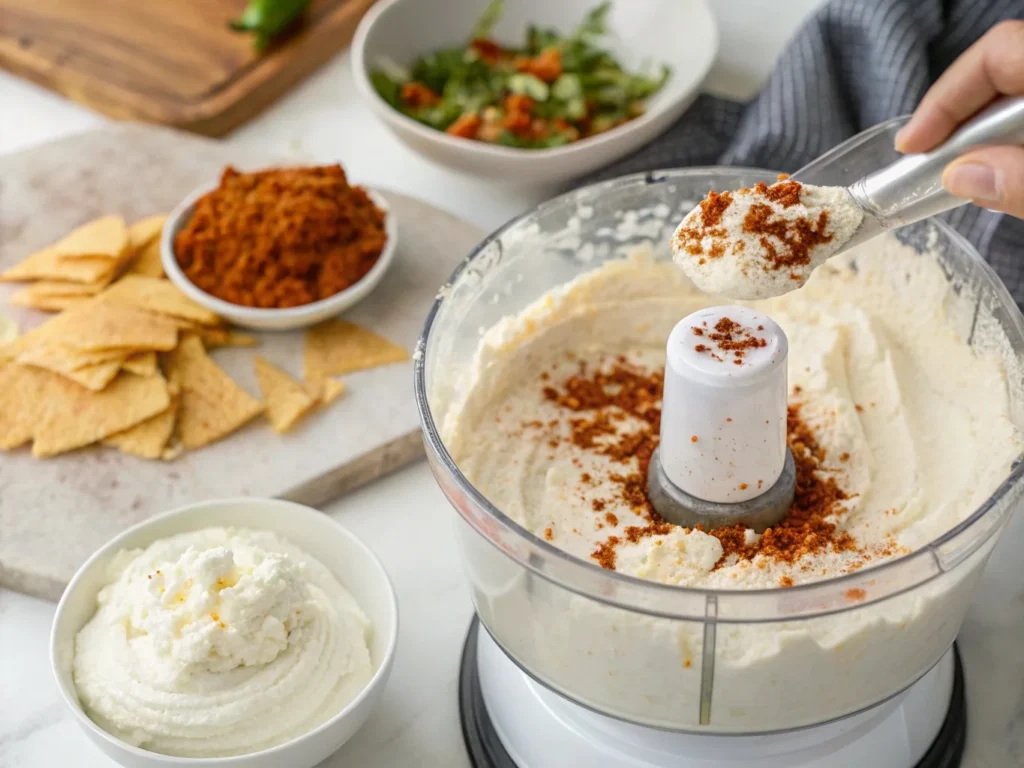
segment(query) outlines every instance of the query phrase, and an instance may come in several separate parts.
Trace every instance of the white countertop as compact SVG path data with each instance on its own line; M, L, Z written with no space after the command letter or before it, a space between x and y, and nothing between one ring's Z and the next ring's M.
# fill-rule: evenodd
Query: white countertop
M394 671L382 704L363 730L323 766L461 768L468 765L457 718L456 685L459 655L472 610L452 537L450 510L423 461L333 504L326 510L380 553L399 593L402 632ZM300 158L343 162L353 179L415 195L490 230L550 194L552 190L512 188L461 176L428 163L399 144L359 103L343 53L285 99L227 139ZM989 599L977 601L959 642L969 657L967 678L970 713L969 768L1007 768L1024 765L1024 587L1006 540L1024 543L1024 519L1005 535L996 564L984 578ZM0 768L111 768L115 765L90 745L59 701L46 654L54 605L0 589ZM818 0L765 3L755 0L717 0L713 5L722 29L722 53L707 85L712 91L746 98L755 91L784 42ZM0 154L103 124L105 119L54 95L0 72L0 101L5 119L0 121Z

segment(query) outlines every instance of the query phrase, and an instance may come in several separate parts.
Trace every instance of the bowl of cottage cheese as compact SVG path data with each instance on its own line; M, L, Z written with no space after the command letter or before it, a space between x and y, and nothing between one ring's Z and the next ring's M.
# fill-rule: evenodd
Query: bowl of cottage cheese
M626 177L570 192L513 221L479 246L440 293L416 359L417 394L432 467L458 515L459 540L478 615L502 650L548 688L599 712L645 726L700 733L767 733L818 724L855 713L898 694L926 673L949 649L962 622L973 588L1002 527L1022 497L1024 319L1001 283L971 246L941 222L923 222L834 257L786 295L744 303L776 320L789 338L787 440L797 470L794 502L782 522L759 533L742 525L692 530L662 520L646 495L647 466L658 443L666 340L679 320L702 309L736 302L702 292L672 260L671 243L680 221L709 190L755 188L776 174L748 169L692 169ZM687 438L722 442L722 459L737 423L725 417L715 432Z
M318 511L289 502L261 498L202 502L146 521L112 540L89 559L67 587L56 612L51 639L51 657L60 691L88 735L108 755L125 766L230 764L244 766L314 766L340 747L366 721L387 682L397 638L397 604L389 579L377 557L359 540Z

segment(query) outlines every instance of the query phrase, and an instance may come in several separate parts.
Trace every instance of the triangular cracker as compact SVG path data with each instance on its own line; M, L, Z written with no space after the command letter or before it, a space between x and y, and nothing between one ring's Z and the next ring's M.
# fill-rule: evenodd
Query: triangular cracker
M135 352L126 358L121 366L123 370L127 371L136 375L145 376L151 375L157 372L158 367L156 353L152 351Z
M156 238L140 248L134 256L128 270L128 274L137 274L154 278L164 278L165 274L162 263L160 238Z
M173 322L162 316L127 306L102 301L102 294L89 302L63 313L52 322L61 321L59 330L51 330L48 339L83 350L122 348L134 351L172 349L177 343L178 329Z
M53 249L59 257L69 259L100 257L116 261L122 257L129 246L129 233L123 217L113 215L109 215L91 221L75 229L55 244Z
M169 281L137 274L128 274L108 288L99 297L102 301L135 307L149 312L169 315L207 325L218 325L221 321L219 316L190 299Z
M34 404L40 387L46 376L44 372L11 363L0 367L0 450L10 450L25 444L31 439L35 422Z
M304 381L303 385L306 390L319 404L326 405L331 403L343 394L347 389L346 385L342 382L330 377L316 380Z
M165 214L150 216L135 222L128 228L129 244L136 256L139 250L154 241L158 241L167 218Z
M176 348L165 356L165 365L170 381L181 388L181 401L176 432L182 444L190 450L213 442L233 432L263 411L263 405L241 388L208 357L199 338L189 333Z
M88 295L77 296L65 295L34 295L24 290L13 293L7 301L12 306L17 306L49 312L59 312L79 306L91 299Z
M40 343L29 347L19 354L16 360L18 364L30 366L50 371L76 382L89 389L96 391L102 390L114 379L127 356L125 352L117 352L113 359L94 362L83 362L72 354L74 351L60 345Z
M102 391L93 392L56 374L42 372L48 379L35 397L36 417L33 432L33 454L38 457L50 456L94 443L108 436L125 430L167 409L170 402L167 383L162 376L141 377L123 373Z
M22 281L51 280L95 284L106 284L115 276L119 265L117 261L102 257L85 257L73 259L63 258L51 247L32 254L15 266L0 274L0 281L17 282Z
M109 436L102 441L104 445L115 447L124 453L148 459L159 459L163 458L175 426L179 400L173 396L170 405L162 412L126 430Z
M51 296L88 297L99 293L105 286L99 284L79 283L63 281L37 281L23 288L11 297L21 295L34 297Z
M307 380L316 380L331 375L342 374L397 362L408 360L409 356L406 350L373 332L352 323L341 320L331 320L313 327L306 332L304 358L304 375Z
M312 397L302 384L277 367L258 356L254 358L255 375L266 406L268 418L275 432L284 433L291 429L300 418L314 408L318 398Z

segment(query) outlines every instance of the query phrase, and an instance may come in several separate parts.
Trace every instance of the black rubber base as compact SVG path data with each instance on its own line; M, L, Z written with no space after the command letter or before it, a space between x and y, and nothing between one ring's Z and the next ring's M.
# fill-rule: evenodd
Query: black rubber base
M474 617L463 648L459 682L459 705L462 730L470 761L475 768L528 768L528 766L517 766L505 750L492 724L483 699L479 681L477 661L477 637L480 630L479 619ZM946 718L935 740L923 758L914 768L958 768L961 764L966 738L967 717L963 669L959 652L954 644L955 669L952 696Z

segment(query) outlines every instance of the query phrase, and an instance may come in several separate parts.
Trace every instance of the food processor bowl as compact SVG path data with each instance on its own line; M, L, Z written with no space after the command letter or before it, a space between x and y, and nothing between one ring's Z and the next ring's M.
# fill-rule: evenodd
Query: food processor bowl
M496 643L525 673L567 699L602 714L644 726L694 733L750 734L781 731L823 723L867 709L899 694L928 672L949 649L961 625L973 589L1001 530L1020 500L1024 484L1020 462L990 498L959 525L924 548L892 561L836 578L785 589L715 590L676 587L630 577L569 555L526 530L492 504L465 477L447 451L440 428L449 409L457 408L482 334L502 318L517 313L547 291L647 243L659 259L669 259L668 237L681 217L712 189L733 189L775 179L774 171L732 168L697 168L633 175L589 186L558 197L511 221L477 247L442 290L428 318L415 360L415 386L429 462L440 486L458 514L457 537L479 618ZM1000 353L1006 365L1013 422L1024 427L1024 388L1021 377L1024 333L1021 314L998 279L970 244L944 223L927 220L897 233L924 258L938 260L951 285L944 309L953 327L979 351ZM915 289L907 276L890 274L897 290L912 304ZM892 135L880 136L890 149Z

